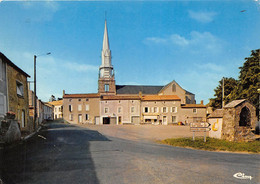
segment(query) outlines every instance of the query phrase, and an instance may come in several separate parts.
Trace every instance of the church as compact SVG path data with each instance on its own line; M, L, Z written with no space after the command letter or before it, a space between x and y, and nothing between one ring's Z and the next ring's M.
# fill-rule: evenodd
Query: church
M203 101L199 104L196 103L194 94L184 89L174 80L168 84L160 86L136 85L116 85L114 70L111 60L111 52L109 44L109 40L107 26L107 22L105 21L102 52L102 61L99 68L98 87L98 93L78 94L67 94L63 91L63 116L65 121L75 124L93 124L97 125L110 124L149 124L160 125L183 124L188 124L191 122L195 122L206 121L206 107L203 103Z

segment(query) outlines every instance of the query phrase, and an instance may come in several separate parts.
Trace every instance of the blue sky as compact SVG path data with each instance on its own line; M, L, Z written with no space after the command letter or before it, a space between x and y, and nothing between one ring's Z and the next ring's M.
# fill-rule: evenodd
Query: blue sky
M223 76L237 78L239 74L238 67L242 66L245 57L249 56L251 50L259 49L260 37L260 4L259 0L229 1L133 1L95 1L6 1L0 0L0 51L31 76L29 80L33 81L33 55L39 55L49 52L53 53L47 56L42 55L37 58L37 94L43 101L47 101L52 94L61 98L63 89L68 93L97 93L98 68L101 63L101 54L105 15L107 14L108 31L113 64L115 71L116 83L120 85L124 84L149 85L165 85L173 80L177 81L183 88L195 94L197 102L203 100L207 103L209 98L213 97L215 88Z

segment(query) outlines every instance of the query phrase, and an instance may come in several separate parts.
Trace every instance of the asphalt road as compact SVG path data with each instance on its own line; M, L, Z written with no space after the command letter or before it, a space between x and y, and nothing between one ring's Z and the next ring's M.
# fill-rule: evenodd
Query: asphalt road
M48 125L45 129L25 143L19 145L5 150L3 154L4 159L1 174L1 178L6 184L19 183L24 183L28 184L33 183L54 184L99 183L103 184L140 183L153 183L186 184L205 183L218 184L260 183L260 154L245 154L223 153L201 151L167 146L145 141L135 141L105 136L94 130L60 123L53 123ZM254 178L244 180L233 177L234 173L241 172L248 176L252 176Z

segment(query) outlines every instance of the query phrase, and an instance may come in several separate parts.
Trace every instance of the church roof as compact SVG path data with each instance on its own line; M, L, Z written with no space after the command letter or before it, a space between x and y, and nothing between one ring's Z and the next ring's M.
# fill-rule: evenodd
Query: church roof
M139 94L140 90L142 93L143 94L158 94L159 92L164 86L150 86L134 85L116 85L116 93L119 94Z
M144 95L146 96L142 96L142 100L147 101L180 101L181 99L176 95Z

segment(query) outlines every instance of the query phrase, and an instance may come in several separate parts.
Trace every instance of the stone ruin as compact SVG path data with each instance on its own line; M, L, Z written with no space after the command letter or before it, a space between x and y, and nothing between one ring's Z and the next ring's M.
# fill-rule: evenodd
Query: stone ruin
M209 117L209 121L211 120L221 122L219 126L220 127L219 136L216 135L217 131L214 132L214 127L212 126L210 132L211 137L214 137L224 139L230 141L250 141L255 140L255 135L253 132L255 129L256 124L257 120L256 113L256 108L246 100L242 99L243 100L235 100L226 105L225 105L223 109L218 109L212 113Z

